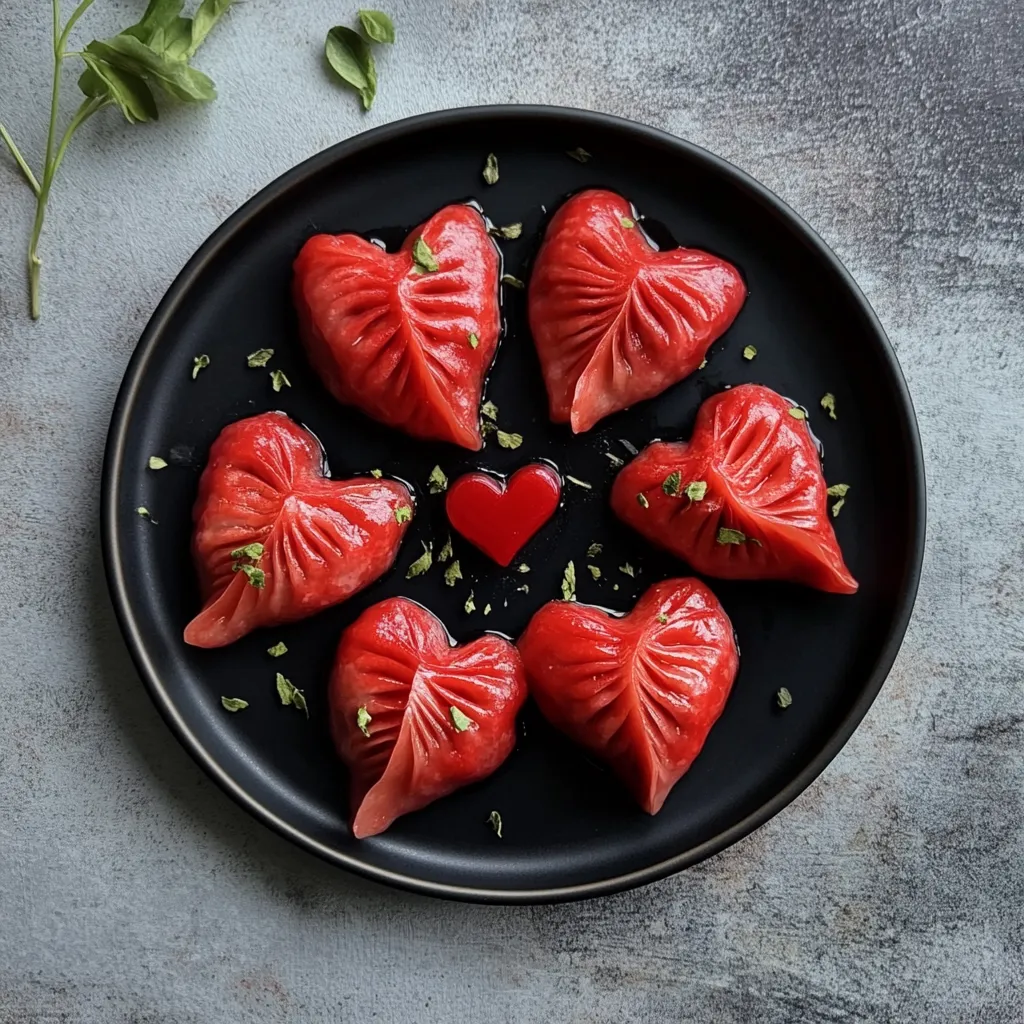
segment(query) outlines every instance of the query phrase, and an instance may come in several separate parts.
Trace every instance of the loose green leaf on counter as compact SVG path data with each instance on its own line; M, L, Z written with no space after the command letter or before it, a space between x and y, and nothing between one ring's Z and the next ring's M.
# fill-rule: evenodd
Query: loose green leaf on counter
M375 97L377 84L375 59L369 45L365 39L352 29L345 26L335 26L329 30L325 42L325 56L330 66L341 81L356 91L360 96L364 110L369 110Z
M161 457L156 456L150 456L147 464L149 469L154 470L160 470L168 467L168 462Z
M423 547L423 554L412 563L406 573L405 579L411 579L426 573L430 568L433 562L432 549L428 544L421 542Z
M206 354L201 354L194 357L193 363L192 376L193 381L197 378L200 371L204 369L210 365L210 357Z
M432 250L422 237L417 238L412 247L412 259L414 264L421 273L433 273L439 271L439 265Z
M273 657L280 657L288 652L288 648L284 642L278 642L266 650L268 654Z
M392 19L386 13L376 10L361 10L357 13L363 31L367 38L373 42L391 44L395 42L395 29Z
M372 716L368 711L366 705L362 705L358 707L356 715L356 725L366 738L370 737L369 725L372 720Z
M561 588L563 600L568 601L576 601L576 575L574 562L570 560L564 572Z
M265 367L274 354L275 350L271 348L262 348L250 353L247 357L247 366L250 368L261 368Z
M453 705L449 707L449 714L455 729L459 732L463 732L470 728L474 721L457 707Z
M439 465L435 465L428 478L428 487L429 493L434 494L444 493L448 486L448 479L445 473L441 469Z
M497 156L493 153L489 153L486 159L484 168L482 174L484 180L487 185L495 185L499 179L499 172Z
M249 706L249 702L240 698L222 696L220 699L224 709L230 712L236 712L244 709Z
M272 370L270 375L274 392L280 392L284 386L291 387L291 382L281 369Z

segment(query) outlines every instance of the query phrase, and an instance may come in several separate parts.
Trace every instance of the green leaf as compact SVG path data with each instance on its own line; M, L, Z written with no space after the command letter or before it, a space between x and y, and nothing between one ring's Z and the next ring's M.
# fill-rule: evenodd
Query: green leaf
M592 485L587 482L570 475L566 475L566 480L584 489L592 490Z
M824 395L820 400L821 408L826 411L832 420L836 420L837 416L836 411L835 396L829 392Z
M681 473L677 470L668 475L664 480L662 484L662 489L665 494L670 497L676 497L680 495L681 491Z
M444 493L448 486L448 479L445 473L441 469L439 465L435 465L428 478L428 487L429 493L434 494Z
M486 401L481 407L480 411L483 416L493 421L496 421L498 416L498 407L491 401Z
M523 436L517 433L508 433L498 429L496 432L497 441L501 447L509 449L516 449L523 443Z
M250 368L260 368L265 367L274 354L275 350L271 348L262 348L250 353L247 357L247 366Z
M406 573L405 579L411 579L426 573L430 568L433 562L432 550L427 544L421 542L423 547L423 554L412 563Z
M187 52L187 56L192 57L212 29L231 5L234 0L202 0L191 23L191 39Z
M790 416L798 420L806 420L806 414L805 410L799 407L791 407L788 411Z
M826 491L827 495L831 497L845 497L849 490L849 485L844 483L839 483L828 487Z
M499 179L499 172L497 156L493 153L489 153L486 159L485 165L482 174L484 180L487 185L495 185Z
M479 341L478 336L474 333L470 333L468 336L468 343L472 349L476 349L479 345Z
M230 712L236 712L244 709L249 706L249 702L241 698L227 697L223 696L220 698L223 708Z
M505 274L500 279L501 283L519 290L525 289L525 285L522 280L510 274Z
M833 518L837 517L840 511L845 504L845 498L841 498L832 506L832 510L831 510Z
M578 162L583 164L590 160L592 155L587 151L581 147L576 147L575 149L566 151L566 155Z
M589 558L597 557L603 550L603 546L601 543L593 542L588 548L586 553Z
M748 361L752 361L757 355L757 348L752 345L748 345L743 348L742 354L743 358Z
M453 705L449 707L449 713L453 724L457 732L465 732L474 722L458 708Z
M329 30L325 43L325 56L330 66L340 79L360 95L365 111L371 108L376 92L376 69L374 57L367 42L355 31L344 26L335 26Z
M635 222L632 218L626 217L620 217L620 222L623 228L627 229L631 229L635 226Z
M635 578L635 569L627 562L619 567L619 571L626 575L630 576Z
M601 578L601 569L597 566L592 564L588 564L587 567L595 581Z
M469 614L476 610L476 607L474 599L474 592L471 590L469 595L464 605L464 609L467 614Z
M309 716L306 701L303 692L294 686L282 673L278 672L276 676L276 688L282 705L295 707L305 712L307 719Z
M363 31L368 38L374 42L391 44L395 43L395 29L392 20L386 13L376 10L364 10L360 9L358 15Z
M787 687L782 687L777 691L776 700L779 707L785 709L792 705L792 696Z
M242 571L245 575L250 585L257 589L265 589L266 575L264 571L253 565L249 564L236 564L232 566L234 572Z
M668 623L668 616L662 612L657 615L657 621L663 625Z
M151 90L144 80L137 76L121 71L87 52L82 52L82 58L86 65L86 71L80 76L78 84L83 93L91 97L108 97L117 105L128 122L132 124L158 120L158 110Z
M268 654L273 657L280 657L287 653L288 649L284 642L279 642L267 649Z
M646 496L642 493L638 493L636 496L637 503L643 508L645 509L649 508L650 503Z
M483 610L483 615L488 615L491 613L492 607L490 603L486 603Z
M394 510L394 516L397 523L402 524L411 520L412 518L412 508L408 505L399 505Z
M562 598L566 601L576 601L576 576L574 562L570 560L564 572L561 587Z
M455 560L445 569L444 578L446 585L450 586L454 586L456 581L463 578L459 560Z
M258 542L253 542L242 547L235 549L230 552L230 557L234 560L239 560L245 558L257 560L262 557L264 550L263 544Z
M721 545L737 545L744 544L748 539L743 532L735 529L720 527L717 533L716 542Z
M370 738L369 724L372 720L372 716L369 713L365 705L361 705L357 710L356 717L356 724L365 737Z
M139 22L124 30L122 34L133 36L149 46L156 35L166 36L167 32L178 21L189 21L179 16L183 5L183 0L151 0Z
M216 98L216 91L212 81L204 74L181 60L177 60L151 49L134 36L122 34L105 41L96 40L88 44L85 51L92 54L113 67L144 79L151 84L157 84L173 97L185 102L202 102Z
M275 393L280 392L285 385L290 388L291 384L285 373L281 369L277 369L270 372L272 387Z
M498 237L508 240L513 240L517 239L521 236L523 226L521 222L516 222L511 224L494 228L491 233Z
M693 501L702 501L706 495L708 487L707 483L702 480L689 482L684 491L686 497Z
M383 475L381 470L376 468L369 471L370 475L375 479L381 479Z
M148 460L148 468L152 470L160 470L168 467L168 463L164 459L158 456L150 456Z
M414 243L411 254L414 265L418 268L420 272L437 272L439 269L439 265L432 251L429 246L422 237L418 237Z
M191 19L185 18L176 18L171 24L157 32L151 40L142 40L153 49L158 51L175 60L187 60L192 42L193 23Z
M520 563L516 570L520 573L528 573L532 570L529 565L525 563Z
M497 838L502 839L502 826L503 828L502 818L499 812L493 809L488 816L488 823L492 828L496 834Z
M450 534L438 555L438 563L446 563L453 555L453 549Z
M192 372L192 377L194 381L196 379L200 371L204 369L210 365L210 357L205 354L197 355L193 360L194 364Z
M147 519L152 519L151 514L147 508L143 506L139 506L136 510L137 514L142 518Z

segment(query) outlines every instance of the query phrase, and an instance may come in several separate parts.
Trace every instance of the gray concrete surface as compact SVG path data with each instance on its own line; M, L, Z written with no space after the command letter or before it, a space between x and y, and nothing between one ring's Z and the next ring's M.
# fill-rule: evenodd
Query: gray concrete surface
M1024 530L1022 245L1024 15L1016 0L784 0L711 4L682 0L389 0L400 42L381 58L379 100L368 116L322 74L318 50L326 28L355 12L325 0L252 0L236 7L199 56L221 90L209 108L168 108L159 125L131 127L107 110L78 135L66 161L45 236L45 318L35 325L25 315L22 254L31 216L30 194L5 158L0 169L0 1022L198 1022L244 1021L517 1022L1018 1022L1024 1020L1024 645L1022 641ZM439 107L506 101L555 102L610 111L663 127L728 157L776 190L820 231L857 276L895 343L919 411L930 485L928 552L916 615L891 679L852 742L810 790L759 832L706 864L644 890L576 906L505 909L448 904L380 889L317 862L252 821L204 778L159 720L132 669L109 609L97 547L97 483L107 419L125 363L150 312L187 257L228 212L293 163L363 128ZM33 159L39 160L47 101L47 4L0 2L0 115ZM98 0L77 33L82 42L127 25L143 4Z

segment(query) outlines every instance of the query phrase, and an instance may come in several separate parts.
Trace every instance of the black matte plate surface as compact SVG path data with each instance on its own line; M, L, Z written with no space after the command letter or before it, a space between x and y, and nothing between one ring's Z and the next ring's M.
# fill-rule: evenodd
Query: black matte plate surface
M776 197L730 164L661 132L603 115L551 108L503 107L435 113L378 129L329 149L275 181L218 229L184 269L153 316L130 363L114 412L103 480L103 535L109 580L122 628L144 681L177 736L218 783L259 818L310 850L369 877L430 893L490 901L555 900L610 892L665 876L735 842L791 801L839 751L878 693L899 647L913 605L923 549L925 501L921 452L912 406L894 354L868 304L830 250ZM699 758L653 819L637 810L610 774L550 729L528 703L515 752L493 777L396 822L385 835L359 842L347 832L346 775L329 742L325 684L340 631L363 609L389 595L406 594L433 609L460 642L491 628L516 637L541 603L558 596L564 566L575 560L580 600L626 611L650 583L688 571L616 522L606 504L614 469L606 451L622 458L654 438L687 437L702 399L745 380L765 383L811 410L811 426L823 443L826 478L852 487L835 529L861 590L851 598L781 584L708 581L733 620L743 655L731 699ZM549 423L539 367L526 326L524 293L505 289L506 330L485 395L499 406L501 427L525 436L520 450L503 450L492 439L480 454L411 440L333 402L303 359L289 296L290 264L303 241L315 231L364 233L396 246L408 230L449 202L475 198L495 223L524 222L522 239L503 243L506 271L525 279L546 218L567 194L586 186L612 187L634 203L656 241L702 247L739 265L751 291L745 306L702 370L651 401L609 418L579 438ZM254 634L217 652L187 648L180 633L200 604L189 555L190 511L209 446L222 428L237 418L277 407L309 426L323 442L335 478L378 467L418 485L418 514L392 572L352 600L302 623ZM521 554L532 572L500 571L456 536L465 581L454 589L443 586L440 570L407 582L404 572L428 538L438 547L448 535L442 499L425 494L428 471L438 462L451 478L475 466L506 472L541 457L594 487L565 486L562 508ZM273 682L278 669L307 692L311 719L278 704ZM267 371L246 368L246 354L265 345L294 385L275 395ZM479 173L489 150L500 157L500 182L487 188ZM221 694L247 698L252 706L237 715L221 710ZM817 403L826 390L835 393L839 418L830 422ZM782 713L773 697L781 684L793 691L793 705ZM485 824L492 808L504 816L502 841ZM581 145L594 156L586 165L568 159L564 151ZM211 366L192 380L193 355L208 352ZM264 651L280 639L290 652L275 662ZM151 453L172 461L165 471L146 470ZM594 540L605 546L599 559L584 556ZM583 566L590 560L603 570L597 582ZM749 343L759 350L753 363L740 356ZM478 612L462 610L472 587ZM626 561L636 568L635 579L618 570ZM157 524L135 514L147 506Z

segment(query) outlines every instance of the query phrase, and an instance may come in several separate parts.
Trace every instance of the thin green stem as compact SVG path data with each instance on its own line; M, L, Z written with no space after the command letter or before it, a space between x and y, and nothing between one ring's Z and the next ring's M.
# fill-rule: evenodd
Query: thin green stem
M7 146L23 175L37 197L40 193L41 187L33 172L20 152L4 125L0 122L0 136Z
M57 49L63 52L70 32L79 19L86 11L95 0L82 0L73 12L59 37L57 45Z

